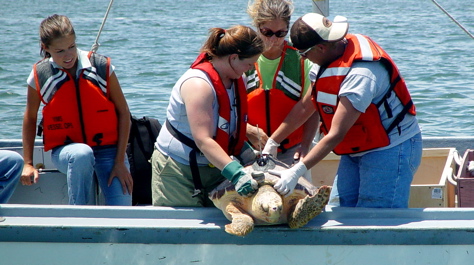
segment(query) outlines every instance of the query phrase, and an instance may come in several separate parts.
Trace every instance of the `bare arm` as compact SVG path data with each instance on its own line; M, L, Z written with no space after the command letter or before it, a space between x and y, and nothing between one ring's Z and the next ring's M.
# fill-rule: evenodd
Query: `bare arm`
M33 152L36 133L37 115L40 104L40 99L38 95L36 90L30 86L28 86L27 91L27 102L23 120L22 136L23 152L24 162L24 166L20 181L24 185L30 185L37 182L39 178L38 172L35 168L33 162ZM33 176L33 182L30 180Z
M133 180L130 173L126 167L125 162L125 156L130 130L130 112L117 77L113 72L109 79L110 95L111 101L114 103L116 112L118 117L118 137L117 152L114 163L114 166L111 172L108 183L110 185L114 177L118 177L122 185L124 195L128 192L130 195L133 190Z
M307 92L303 99L296 103L296 104L292 109L283 122L277 129L270 137L278 143L280 143L297 128L304 124L315 112L315 108L311 100L311 93Z
M259 150L263 149L269 137L268 136L263 129L259 127L259 128L248 123L247 124L247 137L250 142L254 147L255 148Z
M319 127L319 123L320 121L319 117L319 113L315 111L308 119L303 125L303 136L301 144L299 151L295 154L294 159L301 159L306 156L308 152L312 145L313 140ZM314 87L314 83L311 80L311 75L317 73L312 70L317 71L314 69L319 69L319 66L310 63L309 59L305 59L305 83L304 96L309 96L305 99L301 99L304 100L311 101L311 96L307 94L312 94L312 88Z
M181 90L181 96L186 107L186 111L193 138L197 146L209 161L216 167L221 170L232 160L228 155L213 138L213 124L214 120L212 106L214 98L213 90L207 82L199 78L191 78L183 83Z
M329 131L308 154L303 160L303 162L308 169L314 166L324 158L328 154L342 141L349 130L353 125L359 117L361 113L353 107L349 100L345 97L341 97L340 101L338 106Z
M307 155L317 131L319 127L320 118L318 112L314 112L303 125L303 136L301 144L301 147L298 154L298 158L303 158Z

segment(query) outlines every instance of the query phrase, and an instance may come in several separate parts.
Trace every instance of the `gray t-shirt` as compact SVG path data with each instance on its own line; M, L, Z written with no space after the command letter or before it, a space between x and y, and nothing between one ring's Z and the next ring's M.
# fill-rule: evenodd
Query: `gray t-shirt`
M342 83L339 93L339 97L346 97L352 104L354 108L363 113L364 113L371 103L378 103L386 93L390 87L389 76L388 72L381 62L356 62L351 69ZM387 149L397 145L409 139L421 131L415 116L407 114L399 125L401 133L395 127L389 134L391 144L388 146L372 150L378 150ZM391 123L395 117L404 107L394 93L391 93L388 103L393 113L393 117L389 118L383 104L379 109L383 125L386 129ZM365 153L359 153L355 155L361 155Z

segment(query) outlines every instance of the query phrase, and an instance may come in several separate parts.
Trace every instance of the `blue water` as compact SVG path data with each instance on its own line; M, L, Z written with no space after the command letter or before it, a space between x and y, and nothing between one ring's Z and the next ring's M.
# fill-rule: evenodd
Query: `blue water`
M346 16L350 23L350 32L367 34L384 47L396 62L408 84L418 111L418 117L425 136L455 136L470 135L474 128L474 41L429 0L364 0L334 0L330 2L331 17L338 15ZM191 64L211 27L229 27L236 24L251 25L246 10L247 0L141 0L135 1L115 0L99 41L101 45L98 52L111 57L132 113L137 116L153 116L163 122L170 91L174 83ZM94 42L110 0L89 0L73 1L51 0L0 0L0 139L21 139L21 125L26 99L26 79L33 63L40 59L39 52L38 27L41 20L48 15L56 13L69 16L75 26L78 46L87 51ZM474 33L474 0L438 0L440 4L467 29ZM312 9L311 0L294 0L295 9L292 21Z

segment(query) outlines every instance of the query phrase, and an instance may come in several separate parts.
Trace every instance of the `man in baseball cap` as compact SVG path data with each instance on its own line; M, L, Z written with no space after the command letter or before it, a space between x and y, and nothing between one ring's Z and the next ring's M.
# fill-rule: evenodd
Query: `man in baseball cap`
M342 40L348 32L349 25L346 18L341 16L336 16L333 22L321 15L316 13L309 13L296 20L291 28L291 41L296 48L301 50L309 48L323 42L336 42Z
M347 41L344 39L348 31L349 25L346 18L341 16L336 16L333 22L327 18L317 13L309 13L297 19L291 28L291 41L294 47L298 49L301 56L306 57L320 66L324 66L330 63L343 54ZM313 49L317 52L312 52Z
M421 131L415 116L416 111L408 89L395 63L384 49L370 38L361 34L348 34L348 21L342 17L335 17L332 22L322 15L309 13L296 20L290 31L291 41L301 56L320 66L317 73L312 91L296 104L280 126L272 133L263 150L275 149L294 129L299 127L314 114L319 115L321 123L320 129L324 136L299 162L289 169L275 172L270 170L267 172L280 176L280 189L292 191L301 175L318 163L332 151L341 156L338 169L331 193L329 204L333 206L380 208L408 208L411 181L421 161L422 148ZM304 131L303 138L313 136Z

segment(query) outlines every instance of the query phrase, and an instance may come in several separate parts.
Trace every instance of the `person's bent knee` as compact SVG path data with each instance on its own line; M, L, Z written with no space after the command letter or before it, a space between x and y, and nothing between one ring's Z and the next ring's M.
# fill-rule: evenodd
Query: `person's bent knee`
M19 153L13 152L12 153L9 157L10 163L10 165L12 165L13 170L21 172L23 168L24 162L23 158Z
M85 156L83 157L89 156L93 156L93 149L89 146L85 144L77 143L79 144L74 144L74 155L79 156Z

